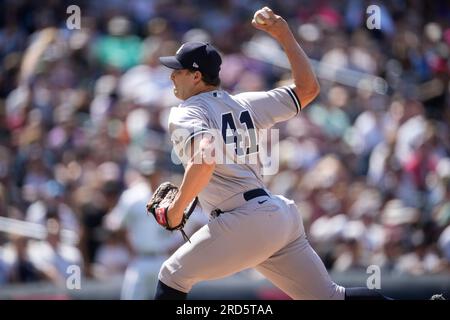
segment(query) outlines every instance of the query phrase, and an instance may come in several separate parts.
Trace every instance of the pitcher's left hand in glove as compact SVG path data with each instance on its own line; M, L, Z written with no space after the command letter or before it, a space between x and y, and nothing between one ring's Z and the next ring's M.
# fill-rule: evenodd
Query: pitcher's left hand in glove
M184 225L189 218L195 208L198 201L197 196L188 207L184 210L183 217L180 223L176 226L170 226L168 216L168 209L171 204L174 200L178 192L178 187L173 184L169 182L164 182L157 188L152 197L146 206L147 212L148 215L152 214L156 220L156 222L169 231L180 230L183 235L184 239L189 241L189 239L183 230Z

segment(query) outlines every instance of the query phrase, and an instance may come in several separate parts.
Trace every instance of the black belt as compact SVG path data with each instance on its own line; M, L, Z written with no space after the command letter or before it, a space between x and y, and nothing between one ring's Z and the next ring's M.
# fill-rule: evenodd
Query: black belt
M244 193L243 196L246 201L248 201L260 196L269 196L267 192L263 189L261 188L256 189L250 190Z
M269 196L269 195L265 190L261 188L256 188L258 189L253 189L245 192L244 191L243 196L246 201L249 201L257 197L264 196ZM224 212L219 209L216 209L212 211L212 215L216 217L223 213Z

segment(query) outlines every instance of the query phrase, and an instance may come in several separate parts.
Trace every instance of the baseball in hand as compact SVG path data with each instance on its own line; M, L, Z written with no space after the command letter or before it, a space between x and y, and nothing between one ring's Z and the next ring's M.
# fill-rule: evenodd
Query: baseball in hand
M261 14L264 18L268 19L269 17L268 13L264 10L257 10L259 11L255 12L254 18L256 23L263 25L267 24L266 23L261 16Z

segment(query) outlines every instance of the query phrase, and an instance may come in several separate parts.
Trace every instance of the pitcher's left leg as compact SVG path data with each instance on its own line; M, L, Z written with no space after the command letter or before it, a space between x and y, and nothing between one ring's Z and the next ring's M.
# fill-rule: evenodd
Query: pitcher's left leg
M166 285L181 292L188 293L195 284L201 281L223 278L245 269L254 267L267 259L285 245L283 237L274 235L273 229L279 230L280 235L286 227L288 220L278 217L274 214L269 214L265 212L247 213L248 208L244 206L240 211L238 210L221 215L199 230L190 238L191 242L186 243L182 246L162 265L159 275L159 280Z

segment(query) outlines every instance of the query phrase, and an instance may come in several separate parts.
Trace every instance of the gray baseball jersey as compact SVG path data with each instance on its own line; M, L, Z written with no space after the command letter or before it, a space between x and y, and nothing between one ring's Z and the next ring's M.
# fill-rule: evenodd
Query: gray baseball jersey
M216 162L216 166L209 184L198 196L204 212L220 209L221 214L212 214L209 223L201 228L162 265L159 275L159 280L171 288L188 293L197 282L225 277L248 268L254 268L287 294L294 299L344 299L345 289L332 281L324 265L307 240L301 216L294 202L280 195L272 195L264 186L261 175L261 164L257 162L248 162L220 163ZM218 90L202 93L187 99L178 107L172 109L169 118L169 129L176 153L185 160L186 145L198 134L215 130L226 147L239 158L247 159L258 152L258 139L252 129L264 129L272 127L275 123L293 118L300 110L300 102L292 87L282 87L266 92L254 92L231 95L224 91Z
M239 155L244 156L258 151L257 130L262 129L268 129L278 122L287 120L300 112L300 103L292 87L286 86L266 92L253 92L243 93L233 96L222 90L211 91L194 96L186 100L178 107L172 108L169 117L169 130L175 151L182 159L187 143L195 136L206 131L213 131L222 135L224 140L228 139L228 145ZM250 164L247 160L246 163L218 163L209 184L199 195L199 200L203 210L209 212L216 208L220 208L220 204L234 195L252 189L264 187L261 174L261 165L258 160ZM242 130L243 135L248 135L248 146L237 140L245 138L234 135L238 129ZM235 131L227 135L226 129Z

